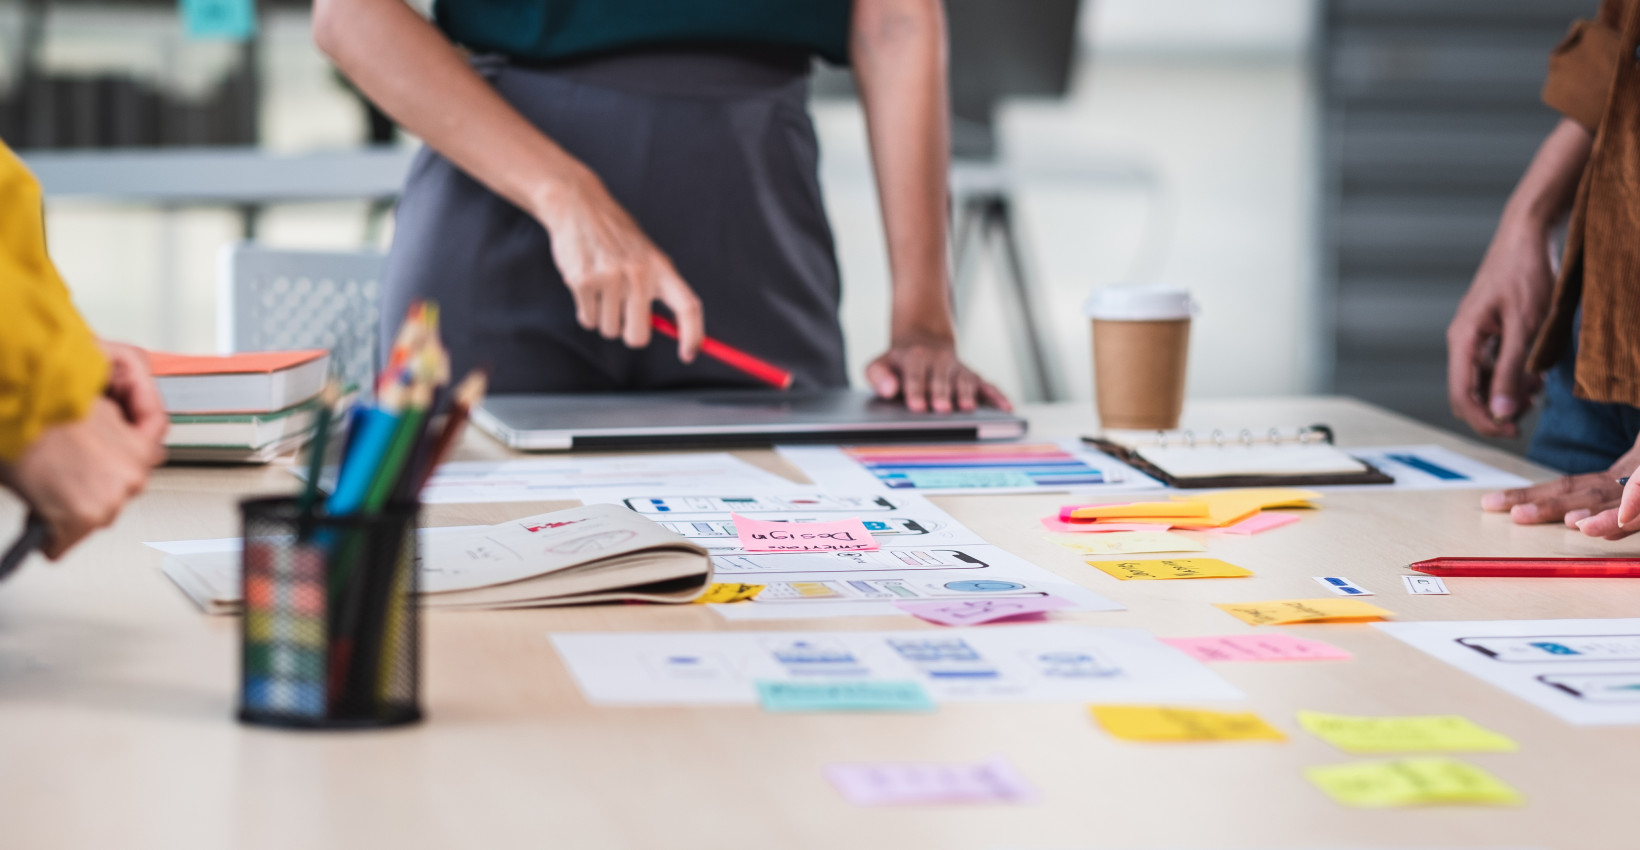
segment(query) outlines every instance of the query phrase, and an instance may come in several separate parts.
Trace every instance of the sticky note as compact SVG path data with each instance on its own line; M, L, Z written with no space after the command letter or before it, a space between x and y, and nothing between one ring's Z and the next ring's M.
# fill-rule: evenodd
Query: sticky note
M1455 751L1464 752L1513 752L1519 748L1513 740L1478 725L1459 715L1380 717L1359 717L1300 710L1298 717L1301 726L1342 750L1354 754Z
M1302 518L1296 514L1259 511L1260 512L1233 524L1218 528L1204 529L1210 533L1221 534L1252 535L1260 533L1297 522Z
M1129 531L1141 531L1160 532L1169 530L1172 526L1163 523L1105 522L1069 522L1053 517L1044 517L1041 521L1044 527L1051 531L1063 533L1103 533Z
M894 603L897 607L922 619L948 626L960 626L975 625L1010 618L1035 615L1072 606L1072 602L1061 597L1047 596L1033 596L987 600L959 600L951 601L935 600L898 600Z
M1061 518L1069 520L1090 520L1094 519L1144 517L1149 518L1206 518L1209 513L1209 504L1199 501L1167 501L1077 506L1069 508L1069 516L1062 511Z
M1204 558L1182 558L1159 560L1092 561L1085 562L1121 580L1150 580L1253 576L1251 571L1218 559Z
M1454 759L1431 757L1382 762L1354 763L1305 769L1306 777L1339 803L1353 807L1372 808L1423 805L1460 804L1520 805L1525 801L1520 793L1482 769Z
M1056 535L1051 538L1061 546L1083 554L1098 555L1115 555L1145 553L1206 551L1205 546L1193 540L1167 532L1114 532L1097 535Z
M879 545L858 517L830 522L785 522L753 519L731 513L741 545L746 551L762 553L818 551L861 551L878 549Z
M1393 613L1359 599L1349 598L1331 599L1303 599L1245 603L1216 603L1215 606L1252 625L1274 625L1306 623L1364 622L1392 617Z
M845 681L811 682L760 681L756 683L762 707L767 711L796 712L864 711L904 711L919 712L934 711L935 704L920 684L914 681Z
M1273 661L1348 660L1353 657L1350 653L1324 642L1271 633L1267 634L1172 638L1161 638L1162 642L1181 650L1198 660L1206 662L1234 661L1249 662Z
M1181 527L1201 528L1230 526L1253 516L1262 510L1278 508L1310 508L1312 500L1321 498L1322 494L1313 491L1290 488L1251 488L1172 497L1175 499L1206 503L1208 515L1204 521L1182 520L1177 524Z
M1090 708L1095 720L1109 733L1124 740L1154 742L1219 741L1254 740L1286 741L1285 735L1251 712L1223 712L1163 706L1097 705Z
M244 41L255 33L256 25L255 0L179 0L179 8L186 36L191 39Z
M978 764L870 763L833 764L825 767L825 775L844 797L854 804L866 806L936 804L1003 803L1025 803L1038 799L1038 793L1007 760L999 757Z
M764 589L764 585L733 583L715 583L708 587L702 596L693 601L697 604L706 604L711 603L720 604L740 602L752 599Z
M1425 575L1402 575L1401 578L1408 593L1416 595L1449 595L1450 592L1440 577Z

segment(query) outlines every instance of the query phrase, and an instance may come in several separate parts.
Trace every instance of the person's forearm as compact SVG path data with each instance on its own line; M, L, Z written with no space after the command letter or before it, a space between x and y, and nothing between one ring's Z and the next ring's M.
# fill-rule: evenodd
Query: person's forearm
M912 337L950 339L954 337L947 253L949 129L946 83L946 43L943 10L939 0L855 0L850 52L864 107L888 249L893 290L892 332L897 338Z
M388 114L485 186L540 219L552 206L553 195L596 177L527 121L492 89L443 35L401 0L316 0L312 32L316 43L363 93Z
M1535 232L1546 232L1557 224L1571 206L1582 173L1588 161L1592 146L1592 136L1585 127L1571 119L1562 119L1540 146L1528 168L1509 198L1503 216L1503 225L1529 228Z

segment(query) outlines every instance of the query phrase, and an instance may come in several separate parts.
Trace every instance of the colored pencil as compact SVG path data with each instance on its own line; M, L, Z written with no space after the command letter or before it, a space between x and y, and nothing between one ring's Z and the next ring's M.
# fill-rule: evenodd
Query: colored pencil
M727 365L781 390L789 389L794 381L793 373L710 337L704 337L700 351ZM651 323L654 330L674 340L679 338L679 332L674 322L657 314L651 314Z

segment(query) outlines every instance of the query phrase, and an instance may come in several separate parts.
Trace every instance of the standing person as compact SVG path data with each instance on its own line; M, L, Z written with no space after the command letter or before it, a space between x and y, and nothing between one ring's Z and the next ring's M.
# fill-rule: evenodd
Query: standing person
M1509 512L1518 523L1565 521L1570 526L1617 505L1622 491L1615 481L1640 467L1640 344L1640 204L1640 0L1603 0L1595 19L1578 21L1552 54L1543 99L1564 116L1540 148L1508 202L1489 249L1449 329L1449 394L1454 412L1482 435L1512 437L1541 379L1545 405L1530 445L1529 458L1570 474L1554 482L1485 496L1484 509ZM1546 248L1552 227L1569 216L1567 241L1558 276L1552 272Z
M19 494L46 523L50 533L44 552L54 560L95 529L111 524L125 502L143 488L150 469L164 457L162 443L168 420L143 354L133 347L97 341L74 309L67 290L46 252L40 189L20 160L0 141L0 314L6 317L0 335L0 483Z
M1009 402L957 358L946 245L948 134L943 8L934 0L436 0L432 24L399 0L318 0L313 20L315 41L374 103L426 142L400 200L387 268L383 316L398 316L413 298L438 301L455 369L488 365L496 392L588 392L748 384L752 380L717 364L693 361L705 332L793 371L797 388L846 386L838 268L817 181L818 147L806 105L811 58L852 63L864 105L888 244L893 288L890 350L867 367L867 380L880 396L901 398L911 410L943 412ZM677 348L650 344L650 310L657 300L670 311L681 331Z

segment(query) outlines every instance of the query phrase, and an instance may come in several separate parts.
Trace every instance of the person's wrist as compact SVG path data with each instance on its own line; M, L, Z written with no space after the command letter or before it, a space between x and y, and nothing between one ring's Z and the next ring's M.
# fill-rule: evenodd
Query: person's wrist
M589 193L603 190L602 183L594 173L578 163L571 163L562 167L545 171L532 180L527 195L527 211L538 221L551 232L556 222L572 211L582 209Z

